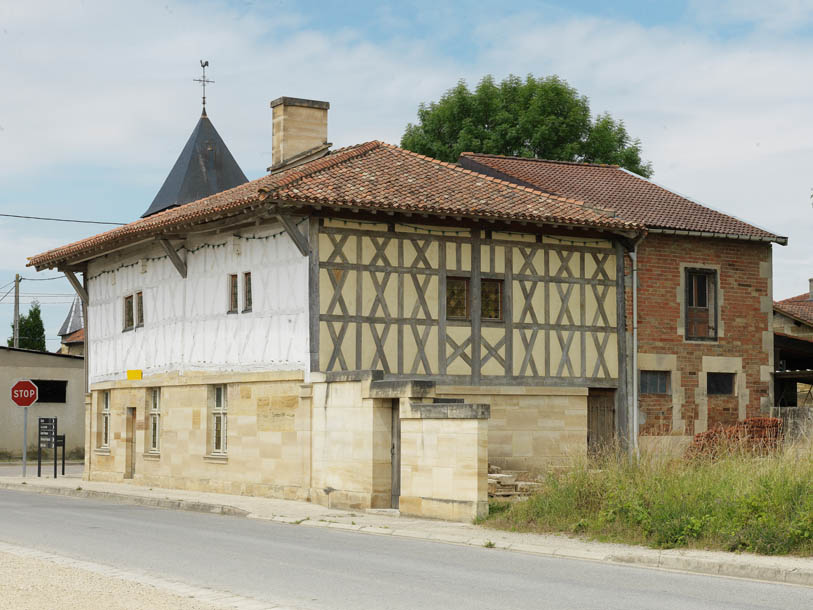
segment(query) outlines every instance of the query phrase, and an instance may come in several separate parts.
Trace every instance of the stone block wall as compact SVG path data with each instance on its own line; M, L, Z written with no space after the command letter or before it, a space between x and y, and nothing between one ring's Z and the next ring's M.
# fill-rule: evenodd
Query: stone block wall
M391 504L391 431L392 401L384 398L370 398L369 388L372 377L368 374L359 377L352 374L336 377L328 381L325 375L312 374L312 468L310 492L312 501L326 506L358 509L375 508L389 508Z
M504 469L528 471L535 473L543 472L551 467L566 466L575 458L585 456L587 449L587 388L500 386L437 386L437 396L460 399L467 403L484 403L490 405L490 418L488 422L488 461Z
M401 412L401 485L400 510L402 514L459 521L470 521L488 514L487 489L488 457L488 422L489 410L487 405L461 404L415 404Z
M302 373L269 372L265 373L230 375L207 374L155 376L141 381L113 382L94 386L91 412L87 418L92 448L86 459L85 477L93 480L122 481L127 471L127 442L135 442L133 483L193 490L301 499L307 499L309 483L310 403L300 400ZM211 427L209 409L210 387L226 384L227 418L227 451L225 455L210 455ZM160 417L161 427L159 452L149 452L149 408L150 392L153 387L161 387ZM110 448L101 448L100 415L103 391L110 391ZM128 437L127 408L135 408L135 428L132 440Z

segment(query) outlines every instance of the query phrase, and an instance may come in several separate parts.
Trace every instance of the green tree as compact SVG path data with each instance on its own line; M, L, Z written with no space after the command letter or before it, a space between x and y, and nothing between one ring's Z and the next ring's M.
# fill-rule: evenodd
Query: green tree
M498 84L491 75L486 75L472 92L463 80L443 95L439 101L419 105L417 124L408 124L401 140L403 148L449 162L455 162L463 151L560 160L617 164L645 177L652 176L652 165L641 159L641 143L627 133L623 121L615 121L607 112L592 119L588 99L556 75L537 79L530 74L524 79L511 75Z
M19 348L42 351L46 351L45 331L42 319L40 306L37 301L33 301L30 307L27 315L21 315L19 321ZM9 347L13 347L13 321L11 326L12 334L7 343Z

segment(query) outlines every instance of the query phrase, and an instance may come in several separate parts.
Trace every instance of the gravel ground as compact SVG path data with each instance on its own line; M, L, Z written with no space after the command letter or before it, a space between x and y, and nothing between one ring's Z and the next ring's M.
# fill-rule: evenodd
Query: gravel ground
M173 594L148 585L102 575L73 567L61 566L47 560L26 557L0 552L0 610L41 610L45 608L57 608L91 610L154 610L158 609L187 610L209 610L219 607Z

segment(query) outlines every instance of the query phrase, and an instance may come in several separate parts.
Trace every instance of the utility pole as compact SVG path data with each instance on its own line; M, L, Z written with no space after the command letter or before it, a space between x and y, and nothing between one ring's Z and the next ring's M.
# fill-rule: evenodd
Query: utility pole
M13 347L18 348L19 346L19 296L20 274L15 274L14 299L14 310L13 343Z

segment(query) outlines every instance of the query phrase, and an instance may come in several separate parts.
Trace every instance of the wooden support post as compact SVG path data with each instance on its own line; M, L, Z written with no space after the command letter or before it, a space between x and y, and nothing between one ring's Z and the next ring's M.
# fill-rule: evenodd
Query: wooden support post
M159 239L158 241L182 278L186 279L187 275L187 267L185 262L181 258L168 239Z
M64 273L65 276L71 284L75 291L82 301L83 304L86 308L88 304L88 294L84 287L78 280L75 275L74 271L65 270Z
M308 256L310 251L308 240L299 230L291 217L283 214L277 214L278 219L303 256Z
M616 304L617 318L616 322L618 358L618 385L615 402L617 435L621 446L630 451L633 444L630 437L631 433L628 398L628 377L635 379L636 372L631 370L627 355L626 310L625 277L625 248L620 241L616 240L614 244L616 263Z

